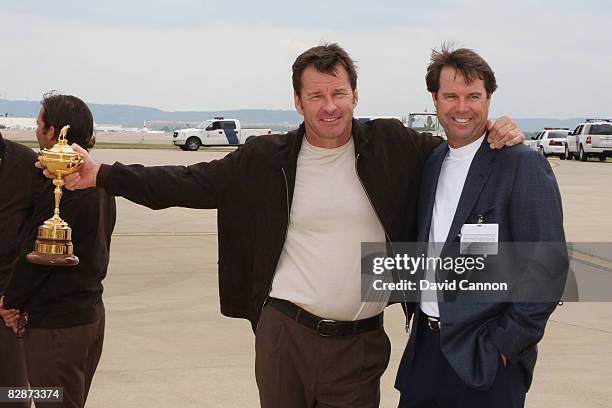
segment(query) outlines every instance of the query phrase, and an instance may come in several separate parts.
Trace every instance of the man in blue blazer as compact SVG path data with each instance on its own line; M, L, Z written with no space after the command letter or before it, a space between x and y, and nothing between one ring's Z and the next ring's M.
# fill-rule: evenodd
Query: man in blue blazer
M419 242L442 243L443 250L428 249L428 256L448 255L477 223L488 230L491 242L558 243L542 245L542 250L550 253L518 252L523 275L553 276L564 283L567 270L567 254L565 250L561 198L555 178L548 161L522 144L499 150L492 150L486 142L486 124L491 97L497 86L494 74L488 64L474 51L466 49L453 50L443 45L440 51L433 50L426 81L448 140L436 148L425 165L418 204ZM562 291L562 284L550 289L546 300L524 299L520 302L482 301L454 302L442 291L424 291L415 309L410 338L400 365L395 387L401 392L400 408L454 407L523 407L526 393L530 385L537 356L537 344L543 336L546 323ZM441 282L440 272L423 271L423 279L430 282ZM550 264L538 260L540 256L552 256L556 260Z

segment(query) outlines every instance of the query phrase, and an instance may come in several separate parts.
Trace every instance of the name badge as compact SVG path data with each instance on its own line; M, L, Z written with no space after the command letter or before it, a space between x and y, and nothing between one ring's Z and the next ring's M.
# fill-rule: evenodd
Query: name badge
M494 255L498 253L498 236L499 224L491 224L479 223L477 224L464 224L461 229L460 240L460 254L489 254Z

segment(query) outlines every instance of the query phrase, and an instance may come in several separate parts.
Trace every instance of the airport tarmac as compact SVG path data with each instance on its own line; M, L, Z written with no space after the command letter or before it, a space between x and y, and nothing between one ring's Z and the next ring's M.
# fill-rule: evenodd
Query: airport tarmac
M172 132L155 133L118 131L112 131L110 132L96 132L95 135L97 141L103 143L145 144L162 145L172 145ZM34 130L17 130L11 129L9 130L2 130L4 137L11 140L18 141L35 141L36 139Z
M253 408L259 406L254 373L254 336L247 320L225 318L220 314L217 288L217 259L216 210L169 209L154 211L118 198L118 219L112 243L111 262L105 284L105 301L107 313L104 353L94 380L88 403L89 408L128 407L228 407ZM553 314L540 348L540 355L533 384L528 396L527 406L531 408L612 407L610 380L612 376L612 303L566 303ZM612 176L612 163L565 161L550 158L563 195L567 241L612 241L612 218L608 206L612 201L612 190L608 187ZM147 165L188 164L223 157L227 152L183 152L178 150L94 150L93 157L102 162L142 163ZM386 310L385 326L392 343L391 361L382 381L382 408L396 407L400 395L393 387L394 376L406 341L402 311L396 304Z

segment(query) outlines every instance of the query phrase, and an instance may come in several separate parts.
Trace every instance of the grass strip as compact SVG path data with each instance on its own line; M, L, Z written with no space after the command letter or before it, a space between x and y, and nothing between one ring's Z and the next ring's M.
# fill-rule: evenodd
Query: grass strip
M101 142L97 142L94 147L96 149L151 149L174 150L178 150L178 147L173 145L159 144L130 143L121 143ZM38 142L32 141L27 141L15 140L15 142L19 143L32 148L39 148Z

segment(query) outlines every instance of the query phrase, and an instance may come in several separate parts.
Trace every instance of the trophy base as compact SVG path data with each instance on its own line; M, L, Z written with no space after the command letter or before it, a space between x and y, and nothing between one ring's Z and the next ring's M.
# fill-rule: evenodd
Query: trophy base
M41 253L34 251L29 253L26 257L26 259L29 263L42 265L63 266L72 266L77 265L79 261L78 257L73 254L49 254Z
M35 243L34 251L30 252L26 257L27 262L34 264L57 266L73 266L79 264L79 258L73 254L73 245L71 241L71 235L72 231L68 224L64 221L56 214L54 217L48 220L38 228L38 238Z

